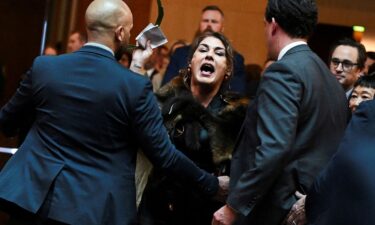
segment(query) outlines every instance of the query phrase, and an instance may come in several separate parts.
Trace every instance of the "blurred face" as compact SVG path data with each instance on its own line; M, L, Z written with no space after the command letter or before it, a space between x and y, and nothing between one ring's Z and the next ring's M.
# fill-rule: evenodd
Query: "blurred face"
M372 58L367 57L365 64L364 73L366 76L368 74L368 70L370 66L374 63L375 63L375 60L371 59Z
M361 72L357 65L358 53L357 49L353 47L341 45L336 48L333 52L331 59L330 65L330 69L333 74L343 87L346 92L351 89L356 81L359 77Z
M124 67L129 68L130 64L130 62L129 57L125 54L123 54L120 59L119 62L119 63L123 65Z
M76 51L81 48L84 44L85 43L81 41L79 37L79 34L78 33L74 33L69 37L68 41L67 50L67 52L72 52Z
M159 53L158 59L158 63L157 63L159 67L159 70L166 69L169 63L169 54L168 49L162 48Z
M200 23L200 32L202 33L206 31L221 32L223 31L224 23L223 25L224 19L220 13L219 11L213 10L208 10L204 12L203 12Z
M194 53L191 62L191 70L192 76L191 80L192 84L198 85L202 84L209 85L213 87L219 87L222 83L226 74L230 74L230 71L227 70L227 58L224 44L218 39L214 37L207 37L201 41Z
M55 49L51 47L47 47L44 51L44 55L57 55L57 51Z
M361 102L374 99L375 89L366 87L358 86L353 90L353 91L349 101L349 108L350 108L353 113Z

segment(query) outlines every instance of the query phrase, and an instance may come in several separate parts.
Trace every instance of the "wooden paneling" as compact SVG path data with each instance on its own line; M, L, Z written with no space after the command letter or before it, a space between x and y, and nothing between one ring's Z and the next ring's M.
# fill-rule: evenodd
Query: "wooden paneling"
M169 40L168 45L179 39L183 39L191 41L197 29L202 8L207 5L214 4L219 6L225 12L225 28L224 32L228 38L232 41L235 48L244 55L246 63L257 63L262 65L266 57L266 46L264 38L263 21L265 8L267 1L263 0L252 1L248 0L205 0L195 1L175 0L162 0L165 8L165 15L162 28ZM345 0L317 0L319 12L319 23L350 26L355 25L364 25L367 29L364 35L363 43L371 49L375 49L375 12L375 7L374 0L363 0L359 1ZM157 14L157 8L156 1L153 1L151 11L151 21L153 21Z
M131 10L133 15L133 27L131 31L131 34L130 43L135 43L135 39L138 34L147 26L150 21L151 1L153 0L125 0L125 1Z
M163 0L165 14L163 22L161 26L169 41L169 45L180 38L191 42L198 27L202 9L208 5L217 5L224 11L225 17L225 24L224 33L231 41L236 50L240 52L245 57L246 63L257 63L262 64L266 58L266 46L264 38L264 26L263 22L266 0L249 1L247 0L211 0L191 1L187 2L183 0ZM152 22L157 16L157 6L156 1L152 1L151 18Z

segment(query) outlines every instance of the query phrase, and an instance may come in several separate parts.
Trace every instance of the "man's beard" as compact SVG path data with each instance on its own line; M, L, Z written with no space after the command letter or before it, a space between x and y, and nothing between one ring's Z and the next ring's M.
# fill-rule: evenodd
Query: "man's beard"
M212 30L211 26L209 26L201 33L208 32L213 32L213 28Z
M119 61L121 58L124 52L128 51L127 48L127 46L125 45L120 45L115 51L114 53L115 55L116 60Z

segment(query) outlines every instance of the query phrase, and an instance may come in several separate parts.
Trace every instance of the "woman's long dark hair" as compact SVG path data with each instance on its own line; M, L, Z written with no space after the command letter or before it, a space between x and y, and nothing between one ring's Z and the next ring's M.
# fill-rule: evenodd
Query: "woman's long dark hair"
M234 58L233 50L232 46L229 40L221 33L217 32L208 31L203 33L196 38L194 40L191 46L191 49L188 56L188 65L190 65L193 56L200 43L206 38L209 37L214 37L220 40L223 44L225 49L225 53L227 65L227 70L230 71L230 77L232 77L233 71L233 56ZM187 87L190 87L191 75L191 71L189 67L179 71L181 77L182 76L183 76L184 82ZM220 93L224 91L228 85L225 84L231 79L227 79L226 81L225 79L221 85Z

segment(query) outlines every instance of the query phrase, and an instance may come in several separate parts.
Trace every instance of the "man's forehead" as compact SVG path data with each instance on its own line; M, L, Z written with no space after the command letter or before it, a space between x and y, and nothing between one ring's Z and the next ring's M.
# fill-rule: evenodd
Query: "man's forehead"
M206 10L206 11L202 13L202 19L204 18L211 17L215 17L216 19L220 19L221 21L222 17L222 16L220 12L216 10Z
M358 54L358 52L357 48L351 46L343 45L338 45L333 52L332 57L339 58L341 59L342 57L347 58L357 58Z

